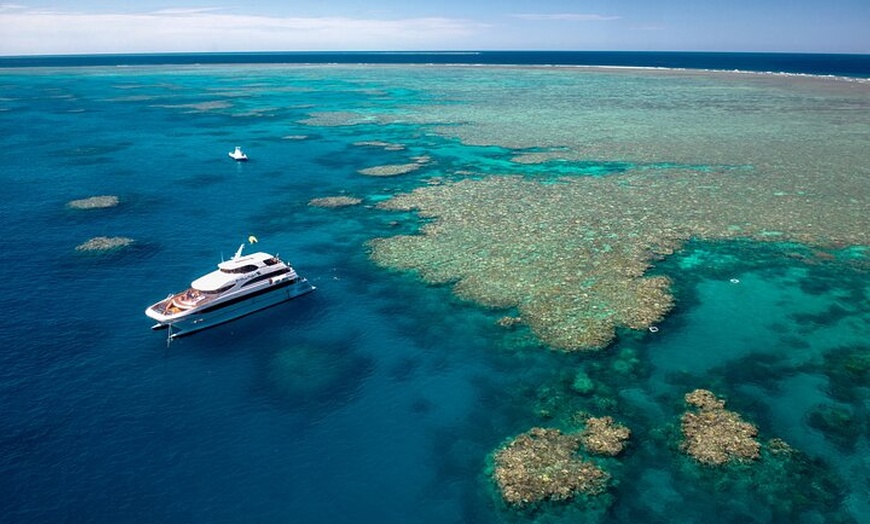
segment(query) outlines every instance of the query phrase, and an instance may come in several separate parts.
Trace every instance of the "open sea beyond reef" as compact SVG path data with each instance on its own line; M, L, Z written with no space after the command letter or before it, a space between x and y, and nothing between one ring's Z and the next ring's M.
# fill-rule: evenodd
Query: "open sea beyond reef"
M395 55L379 60L347 54L283 60L202 55L151 66L140 57L4 60L0 69L0 133L4 138L0 311L0 517L1 522L602 523L870 523L870 285L867 247L870 242L870 72L867 56L784 56L684 55L682 65L623 55L607 64L533 53L509 55ZM143 310L228 258L252 234L258 249L281 255L317 287L315 293L167 345L165 332L153 332ZM496 451L536 426L577 434L587 416L609 416L632 431L625 450L615 457L581 454L610 475L604 493L515 505L505 501L493 476ZM687 392L709 389L759 432L760 456L709 466L688 457L680 430ZM131 244L107 250L78 248L97 236L133 239ZM70 201L113 195L105 207L79 209ZM236 164L226 154L240 144L251 160Z

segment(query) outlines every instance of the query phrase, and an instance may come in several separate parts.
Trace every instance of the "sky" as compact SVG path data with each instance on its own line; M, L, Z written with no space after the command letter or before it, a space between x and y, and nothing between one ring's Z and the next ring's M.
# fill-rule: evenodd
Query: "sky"
M870 0L426 0L307 0L125 0L28 1L7 4L0 1L0 56L59 54L262 51L344 51L563 50L688 51L870 53Z

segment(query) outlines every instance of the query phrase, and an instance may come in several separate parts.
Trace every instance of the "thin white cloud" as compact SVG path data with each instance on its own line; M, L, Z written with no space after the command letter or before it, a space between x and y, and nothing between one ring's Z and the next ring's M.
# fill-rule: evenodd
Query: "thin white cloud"
M439 17L392 19L335 17L278 17L239 15L218 12L214 9L180 9L138 14L91 14L71 12L21 11L0 12L0 55L150 52L179 52L302 50L410 50L443 48L445 42L452 42L457 47L473 47L473 36L489 26L468 20Z
M196 14L220 11L225 11L227 8L215 7L204 7L200 8L171 8L161 9L153 12L150 14L163 15L185 15Z
M562 13L560 14L542 14L526 13L524 14L518 14L510 15L513 17L533 21L560 21L579 22L602 21L607 21L620 19L622 17L594 14Z

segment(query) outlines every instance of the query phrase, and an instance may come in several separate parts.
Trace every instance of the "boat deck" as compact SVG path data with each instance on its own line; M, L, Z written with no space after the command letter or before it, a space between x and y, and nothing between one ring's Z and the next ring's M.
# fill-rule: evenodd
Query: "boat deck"
M205 294L192 288L190 288L185 291L173 295L155 305L154 310L161 314L169 316L178 314L191 309L202 306L214 300L218 296Z

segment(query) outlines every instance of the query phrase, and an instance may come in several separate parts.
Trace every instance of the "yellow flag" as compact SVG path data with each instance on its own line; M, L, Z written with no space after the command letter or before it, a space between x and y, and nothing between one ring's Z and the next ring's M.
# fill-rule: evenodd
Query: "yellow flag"
M253 244L259 241L258 240L255 236L251 235L250 235L248 239L249 243L252 244Z

